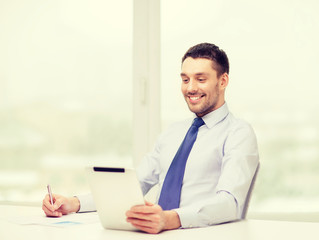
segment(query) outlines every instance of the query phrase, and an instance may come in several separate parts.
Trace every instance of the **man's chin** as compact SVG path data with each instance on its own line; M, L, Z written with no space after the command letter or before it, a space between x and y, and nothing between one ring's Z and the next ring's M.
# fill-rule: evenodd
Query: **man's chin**
M190 111L197 115L201 115L202 111L197 107L192 106L189 104L188 106Z

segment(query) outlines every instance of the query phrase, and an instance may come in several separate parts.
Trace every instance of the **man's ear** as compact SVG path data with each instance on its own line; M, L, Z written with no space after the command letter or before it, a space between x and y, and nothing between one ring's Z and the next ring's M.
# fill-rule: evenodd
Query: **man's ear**
M227 86L229 81L229 75L227 73L223 73L220 77L220 83L219 81L220 89L224 90Z

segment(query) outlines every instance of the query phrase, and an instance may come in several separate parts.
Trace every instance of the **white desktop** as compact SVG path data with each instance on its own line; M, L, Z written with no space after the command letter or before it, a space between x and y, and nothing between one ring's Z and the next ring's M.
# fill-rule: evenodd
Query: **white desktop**
M88 239L93 240L97 239L126 240L144 240L154 239L177 240L198 239L203 240L207 239L226 240L266 240L287 239L291 240L312 239L318 239L319 231L319 222L296 222L282 221L260 220L246 220L230 223L217 225L205 228L183 229L165 231L157 235L153 235L137 231L131 231L109 230L104 229L99 221L96 213L74 214L71 216L53 219L46 219L40 207L5 205L0 205L0 240L16 240L23 239L42 240L55 239L59 240L70 239ZM33 222L33 219L43 219L42 223L37 220ZM54 224L52 221L60 222L62 224Z

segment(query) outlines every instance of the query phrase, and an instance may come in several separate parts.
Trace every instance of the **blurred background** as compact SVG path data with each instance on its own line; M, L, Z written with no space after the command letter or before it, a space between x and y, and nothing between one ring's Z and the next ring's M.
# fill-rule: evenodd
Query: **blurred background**
M46 192L46 184L50 183L54 192L68 195L81 194L89 191L83 167L94 161L132 161L132 141L133 87L132 72L133 22L133 0L106 1L98 0L56 0L14 0L10 1L0 0L0 202L40 204ZM246 0L242 1L228 0L160 0L161 33L161 64L161 126L162 130L175 121L191 116L180 92L180 74L181 57L189 47L201 42L213 42L227 52L230 62L230 83L226 93L226 99L232 114L251 123L258 138L261 166L250 208L253 212L319 212L319 104L317 92L319 88L318 58L319 26L319 2L312 0L270 0L266 1Z

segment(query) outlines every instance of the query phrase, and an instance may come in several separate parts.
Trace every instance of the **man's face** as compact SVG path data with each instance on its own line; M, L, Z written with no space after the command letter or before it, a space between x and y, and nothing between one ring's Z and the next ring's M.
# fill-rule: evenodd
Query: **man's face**
M226 73L222 75L218 78L216 70L214 70L212 66L213 62L209 59L199 58L194 59L194 58L189 57L184 60L182 66L182 70L181 74L182 82L181 89L187 104L190 110L195 113L199 118L209 113L220 107L224 104L224 90L227 85L228 81L228 76Z

